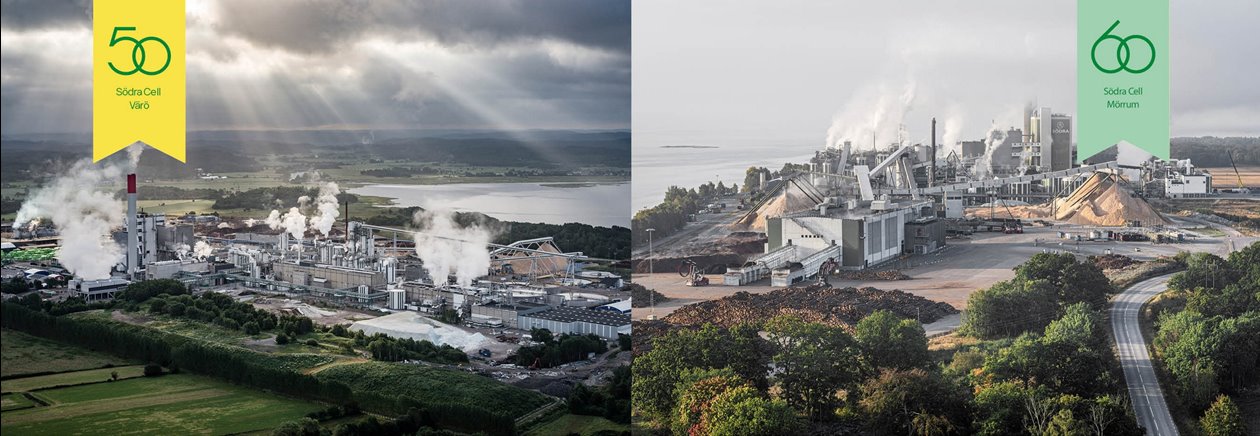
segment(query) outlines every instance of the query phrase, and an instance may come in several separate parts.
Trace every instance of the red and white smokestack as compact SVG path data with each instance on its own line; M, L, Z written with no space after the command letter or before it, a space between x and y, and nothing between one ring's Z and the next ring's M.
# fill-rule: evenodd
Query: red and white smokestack
M139 251L138 240L137 191L136 174L127 174L127 196L128 208L126 220L127 222L127 270L128 278L134 280L136 272L139 270L138 261L138 255Z

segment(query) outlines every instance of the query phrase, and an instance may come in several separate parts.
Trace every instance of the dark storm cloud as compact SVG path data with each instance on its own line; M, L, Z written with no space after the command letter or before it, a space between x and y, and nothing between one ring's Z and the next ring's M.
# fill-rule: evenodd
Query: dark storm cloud
M630 1L358 1L354 0L188 1L188 129L415 128L628 128L630 121ZM3 0L3 97L0 101L5 136L45 132L83 132L91 129L91 44L90 1L21 1Z
M0 2L0 27L14 29L46 28L59 27L90 27L91 23L90 16L91 2L87 0L4 0Z
M225 34L240 36L256 43L301 53L334 51L365 37L381 37L397 40L427 38L444 45L460 47L487 47L523 41L554 39L582 46L628 53L630 37L630 5L628 1L611 2L571 0L532 1L514 0L492 1L448 1L396 2L329 0L285 0L275 1L229 0L219 5L222 16L220 27Z

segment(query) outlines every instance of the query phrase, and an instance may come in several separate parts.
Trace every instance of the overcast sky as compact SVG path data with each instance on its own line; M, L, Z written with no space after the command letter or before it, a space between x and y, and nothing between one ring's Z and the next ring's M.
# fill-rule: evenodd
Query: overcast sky
M991 125L1023 127L1019 119L1025 101L1075 115L1076 1L1013 2L1008 0L824 1L691 1L643 0L634 2L633 111L636 153L643 147L685 143L716 145L744 140L795 141L816 148L832 138L854 137L869 145L872 130L877 130L881 147L897 139L900 124L906 123L908 141L927 141L931 117L936 116L944 139L980 139ZM1207 2L1171 0L1171 135L1260 135L1260 47L1254 34L1260 15L1260 2L1253 0L1222 0Z
M630 127L630 6L628 1L549 0L545 1L366 1L328 0L209 1L187 0L188 126L190 130L348 128L604 129ZM91 130L91 1L52 0L3 0L0 17L3 134L86 132Z

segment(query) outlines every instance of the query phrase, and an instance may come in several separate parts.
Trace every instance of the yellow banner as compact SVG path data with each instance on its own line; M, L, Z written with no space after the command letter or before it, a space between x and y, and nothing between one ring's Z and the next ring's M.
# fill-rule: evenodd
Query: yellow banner
M93 160L98 161L138 141L160 150L182 162L186 160L186 65L185 60L186 34L185 2L181 0L96 0L93 5Z

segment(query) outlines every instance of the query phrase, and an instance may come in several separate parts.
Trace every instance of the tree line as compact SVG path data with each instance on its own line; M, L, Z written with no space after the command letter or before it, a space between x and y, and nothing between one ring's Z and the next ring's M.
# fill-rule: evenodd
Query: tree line
M556 338L549 329L531 328L531 338L538 344L529 346L523 346L518 349L514 358L517 365L544 368L549 368L581 360L587 360L589 353L601 354L607 351L607 345L603 339L594 334L578 335L562 334Z
M1242 423L1227 418L1236 415L1237 407L1231 398L1260 385L1260 243L1254 243L1224 259L1209 253L1197 253L1186 257L1186 270L1169 279L1169 291L1156 306L1158 314L1153 345L1156 355L1173 379L1176 397L1189 413L1200 417L1200 428L1207 434L1237 434L1222 429L1241 428Z
M934 360L921 324L886 311L875 311L851 327L826 325L786 315L724 329L708 324L696 330L679 330L654 338L651 350L634 359L632 388L634 411L650 428L674 434L775 434L803 432L853 434L1108 434L1141 434L1120 381L1119 365L1111 353L1100 307L1108 290L1091 287L1106 281L1096 266L1054 256L1040 256L1020 266L1015 282L1029 282L1055 306L1045 306L1051 315L1010 328L1005 321L981 323L969 334L996 338L960 348L950 357ZM1016 309L1028 299L1006 298L989 302L992 307L983 317Z

